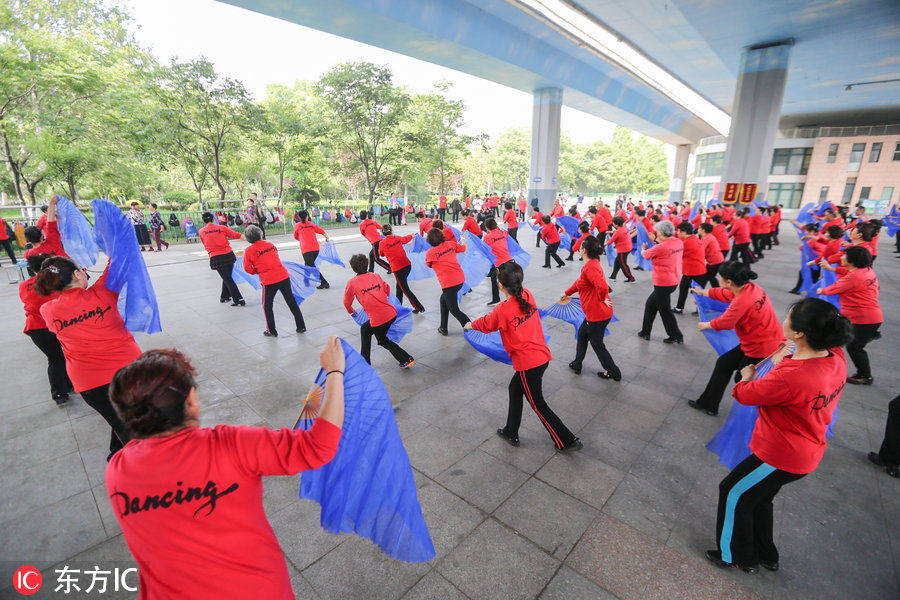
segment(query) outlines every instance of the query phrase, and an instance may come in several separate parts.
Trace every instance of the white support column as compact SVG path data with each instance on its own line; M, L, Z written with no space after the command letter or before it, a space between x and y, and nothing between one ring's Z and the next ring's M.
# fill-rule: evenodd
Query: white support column
M681 203L685 201L684 192L687 174L687 170L688 162L691 151L691 144L686 144L677 146L675 156L673 173L670 184L668 199L670 203L677 202Z
M530 203L532 198L537 194L541 210L547 212L552 208L557 192L557 179L559 155L562 90L558 88L543 88L534 91L534 100L528 198Z

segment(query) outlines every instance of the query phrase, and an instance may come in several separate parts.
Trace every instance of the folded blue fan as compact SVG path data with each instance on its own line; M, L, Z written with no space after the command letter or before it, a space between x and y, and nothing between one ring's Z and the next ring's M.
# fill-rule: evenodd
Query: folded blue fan
M412 562L425 562L435 557L435 550L417 496L411 465L399 434L389 396L377 373L346 341L341 340L346 360L343 379L345 415L337 454L329 463L316 470L304 471L301 476L299 497L313 500L321 504L321 524L324 530L333 533L355 533L370 540L392 558ZM320 371L315 383L323 387L327 385L324 371ZM299 428L308 429L313 425L311 420L300 420Z
M839 297L837 294L833 295L822 295L817 293L818 289L830 286L837 281L837 276L835 272L827 269L821 269L821 275L819 281L812 284L806 297L815 297L830 303L840 310L841 306L839 301Z
M311 296L315 291L320 282L320 277L318 269L314 267L309 267L288 261L281 261L289 273L292 292L298 304L302 303L305 299Z
M830 201L823 201L822 203L818 204L814 210L814 214L818 216L824 216L825 212L830 209L834 208Z
M544 309L539 309L539 315L542 319L547 316L559 319L569 323L574 327L575 338L577 339L578 330L586 318L579 298L572 298L568 303L564 304L557 303ZM610 324L620 321L614 314L610 320ZM603 337L611 335L608 326Z
M220 225L219 219L218 218L215 212L213 212L212 215L214 224L219 225Z
M528 224L533 231L537 231L541 229L541 225L536 224L529 222Z
M737 335L733 329L718 331L709 329L702 332L707 340L720 356L731 350L739 345L740 341ZM700 321L704 322L708 322L722 315L728 309L728 303L721 302L705 296L701 296L696 293L692 293L697 304ZM692 283L692 288L701 288L696 283Z
M572 237L566 232L559 232L560 242L559 249L566 251L571 251L571 247L573 242Z
M883 224L888 236L895 237L899 229L900 231L900 212L896 204L891 208L891 212L882 219Z
M83 213L71 202L66 198L58 196L57 208L58 218L58 228L63 246L67 254L81 267L88 268L94 265L97 261L99 251L96 238L92 229Z
M462 235L459 229L450 224L445 222L444 225L447 228L454 234L455 240L459 243Z
M333 241L329 240L320 246L320 250L315 262L315 267L320 267L323 261L328 262L345 268L344 262L340 258L337 252L336 247Z
M644 258L642 254L643 245L646 244L648 248L652 247L654 244L650 239L647 231L643 223L639 222L636 225L637 235L632 252L635 259L635 265L649 271L652 271L652 260Z
M502 338L499 331L485 333L474 330L468 330L463 332L466 341L474 348L481 353L495 361L512 366L512 362L502 342ZM551 336L544 334L545 342L549 342Z
M398 312L394 322L389 329L387 335L388 339L396 343L400 341L403 337L412 331L412 309L403 306L394 295L389 295L388 299ZM361 326L368 322L369 318L364 309L360 308L351 316L357 325Z
M458 301L461 301L463 295L475 287L484 280L493 265L493 253L488 245L476 236L470 234L466 239L466 251L458 256L460 265L465 276L465 283L458 293Z
M693 201L691 209L689 216L687 220L692 221L697 215L698 208L701 208L701 205L700 201Z
M92 208L95 218L95 234L98 247L111 259L105 285L110 291L119 294L118 307L127 328L131 332L143 331L149 334L161 331L159 311L157 300L143 257L140 252L134 228L119 207L106 200L96 199L92 201Z
M617 256L617 252L613 244L606 246L606 254L609 268L613 268Z
M232 273L232 277L235 282L239 284L242 283L247 283L257 290L261 289L262 285L258 275L251 275L247 273L243 266L243 261L239 259L235 262Z
M814 222L813 212L815 208L815 204L811 202L801 207L797 216L796 221L804 225Z
M556 225L564 228L567 233L574 239L578 238L580 234L578 229L579 221L573 217L566 215L556 217Z
M412 241L404 245L404 248L408 255L414 253L420 253L427 252L431 247L423 236L416 234L413 237Z
M507 242L508 250L514 262L520 265L524 270L529 266L531 258L529 253L521 247L521 246L515 239L508 235Z
M425 279L436 276L435 271L426 265L426 252L408 252L407 254L411 264L410 272L407 279L411 281Z

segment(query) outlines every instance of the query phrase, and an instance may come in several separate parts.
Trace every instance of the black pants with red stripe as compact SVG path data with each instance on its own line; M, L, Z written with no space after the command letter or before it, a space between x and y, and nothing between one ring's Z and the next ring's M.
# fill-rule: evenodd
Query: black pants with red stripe
M505 432L511 437L517 437L522 415L523 405L523 397L527 400L549 433L556 447L561 448L573 442L575 437L546 403L542 393L542 377L550 362L525 371L516 371L509 384L509 401L508 416Z
M617 254L614 263L614 267L610 279L615 279L619 271L622 271L628 281L633 281L635 280L627 263L629 252Z
M393 272L396 279L396 290L395 294L402 305L404 294L409 300L414 310L424 311L424 307L419 300L413 293L409 287L407 279L411 270L411 265L407 265Z
M372 244L372 250L370 250L369 261L369 273L374 272L374 267L376 263L386 270L388 273L392 273L388 263L379 257L379 249L380 241L373 243Z

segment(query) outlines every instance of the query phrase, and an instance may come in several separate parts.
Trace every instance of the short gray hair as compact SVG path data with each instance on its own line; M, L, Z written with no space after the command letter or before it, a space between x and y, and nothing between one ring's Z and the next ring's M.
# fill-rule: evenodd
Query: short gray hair
M675 233L675 228L672 222L667 220L661 220L654 225L654 229L657 233L662 235L666 237L674 237Z
M262 232L260 228L254 225L250 225L246 227L244 234L248 242L254 243L262 239Z

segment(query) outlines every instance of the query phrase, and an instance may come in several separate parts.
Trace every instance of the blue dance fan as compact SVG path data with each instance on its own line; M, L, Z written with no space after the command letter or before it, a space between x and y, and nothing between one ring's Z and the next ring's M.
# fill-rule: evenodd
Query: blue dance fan
M261 289L262 285L258 275L251 275L244 269L242 260L237 260L234 264L232 274L233 280L237 283L247 283L257 290Z
M507 235L507 244L508 250L513 261L520 265L524 271L529 266L531 258L530 254L525 250L521 246L513 237Z
M613 268L614 266L615 260L617 256L617 252L613 244L606 246L606 254L609 268Z
M635 259L635 265L649 271L652 271L652 260L643 257L642 250L644 243L649 248L655 245L650 239L644 224L640 222L636 224L637 235L632 253Z
M733 329L717 331L712 329L702 331L707 340L720 356L731 350L739 345L740 341L737 335ZM708 322L722 315L728 309L728 303L718 301L708 297L699 295L694 292L692 294L697 304L700 321L704 322ZM692 281L692 288L700 288L697 284Z
M309 267L288 261L283 261L283 264L289 273L292 293L299 305L314 293L321 280L318 269L314 267Z
M99 251L96 238L92 229L84 214L70 201L65 197L57 196L58 227L62 243L66 252L81 268L90 268L97 262Z
M821 275L819 281L812 284L806 297L812 297L820 299L830 303L840 310L841 306L839 301L839 297L837 294L831 295L822 295L817 293L818 289L830 286L837 281L837 276L836 272L826 269L821 269Z
M473 348L497 362L512 366L512 362L507 351L503 345L500 333L497 331L486 333L474 330L467 330L463 332L466 340Z
M402 306L397 298L393 295L389 295L388 299L398 312L394 322L389 329L387 335L388 339L396 343L400 341L403 337L412 331L412 309ZM361 326L368 322L369 318L364 309L361 308L351 315L357 325Z
M566 251L571 251L571 247L573 242L572 236L565 232L559 232L560 242L559 249Z
M319 254L315 261L315 266L320 267L322 262L328 262L342 267L346 267L344 263L340 258L337 252L336 247L333 241L329 240L321 245Z
M95 235L98 246L110 259L105 287L119 296L118 306L127 330L134 332L142 331L150 334L161 331L159 309L156 296L143 257L140 253L134 227L118 206L106 200L96 199L91 202L95 220Z
M377 373L345 340L341 340L346 360L343 379L345 415L337 454L329 463L316 470L304 471L301 476L299 497L317 501L321 506L320 522L324 530L331 533L355 533L370 540L392 558L409 562L426 562L435 557L436 553L419 503L409 458L401 440L388 394ZM325 371L320 371L315 383L323 389L327 384ZM310 419L301 419L296 427L308 430L314 422Z
M697 215L698 208L702 208L700 201L694 201L692 204L691 210L687 220L692 221Z
M581 324L585 321L586 317L579 298L573 298L565 304L557 303L544 309L539 309L539 314L542 319L547 316L562 320L573 325L576 339ZM613 315L610 320L610 324L619 321L619 318ZM609 336L610 332L607 326L604 337Z
M455 227L445 221L444 226L447 228L453 233L455 239L459 244L461 237L462 233Z
M567 233L574 239L577 239L580 235L578 230L579 222L576 218L568 215L564 215L556 218L556 225L564 228Z
M483 281L493 265L493 253L488 245L476 236L470 234L466 239L466 251L459 256L459 263L465 276L465 283L458 293L457 302L461 301L463 295Z
M895 237L899 229L900 231L900 212L896 204L891 208L891 212L882 219L882 221L888 236Z

